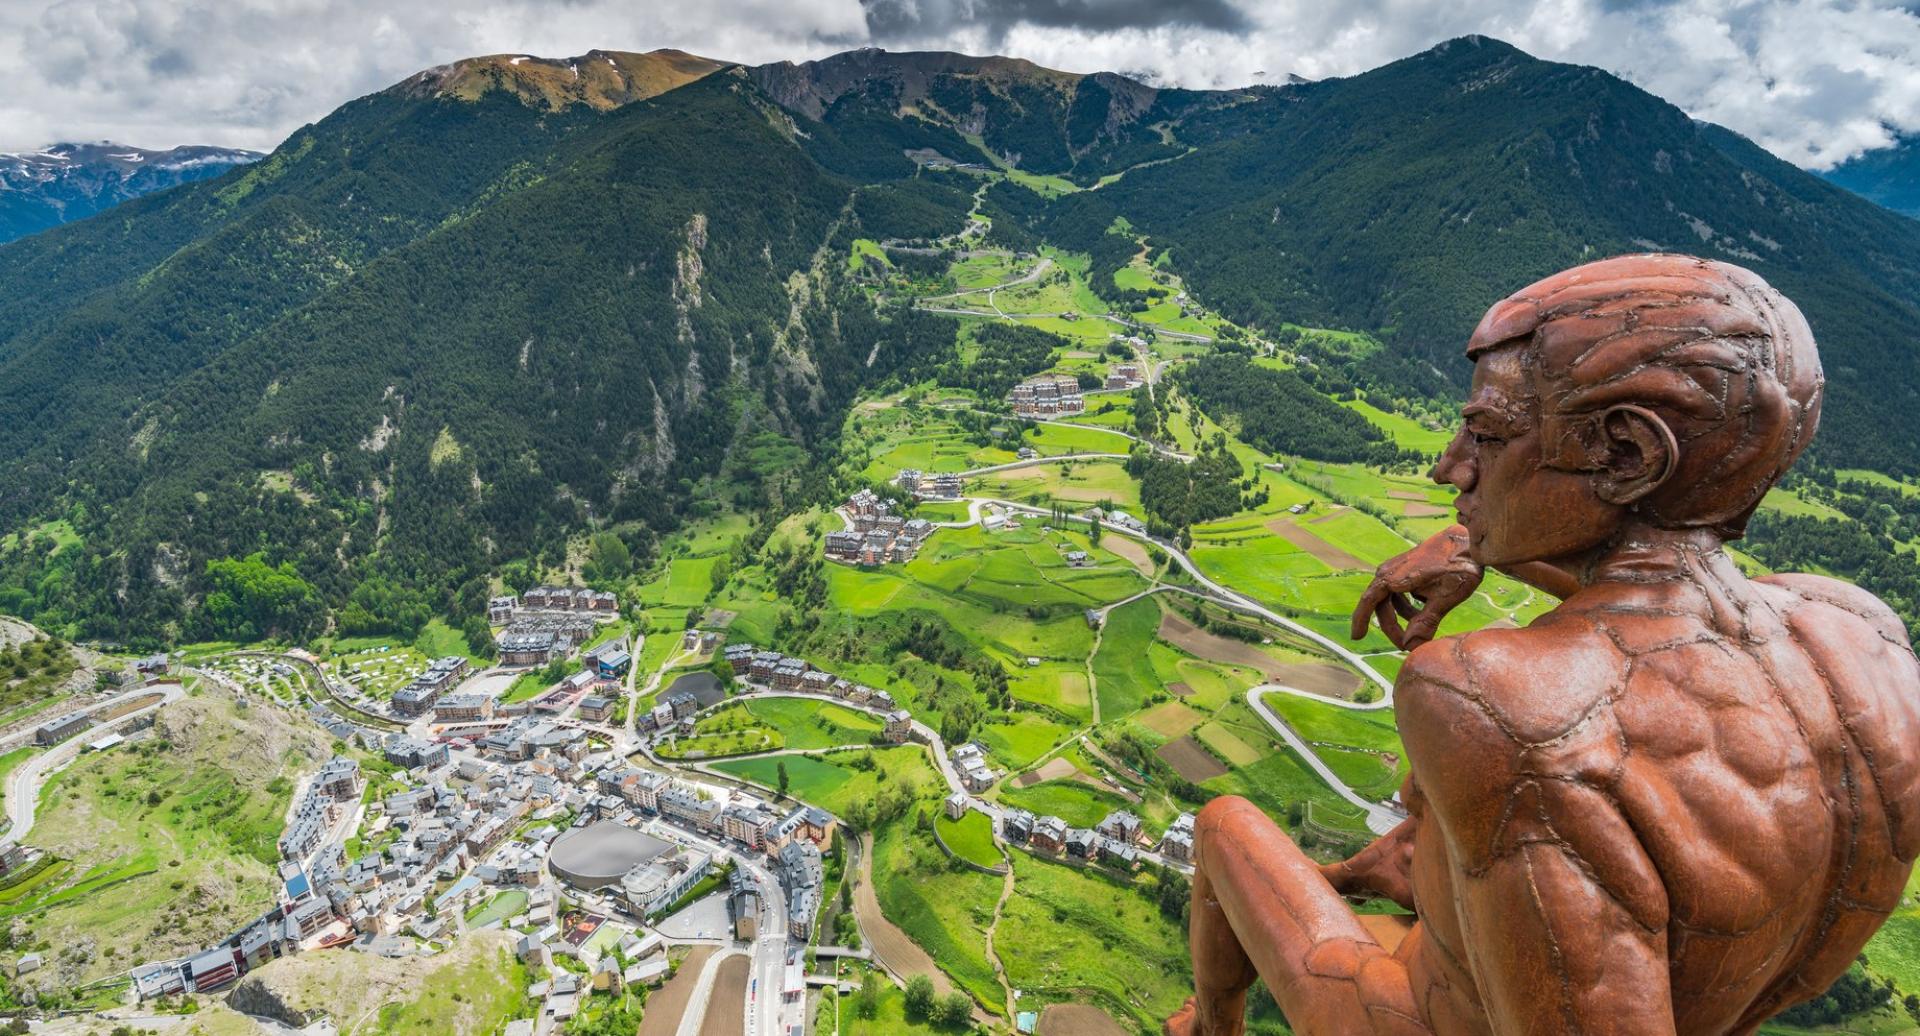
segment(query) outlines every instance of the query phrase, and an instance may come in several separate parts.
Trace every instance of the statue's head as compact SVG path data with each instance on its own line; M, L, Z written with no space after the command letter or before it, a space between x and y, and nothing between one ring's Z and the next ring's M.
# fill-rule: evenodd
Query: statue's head
M1754 273L1730 264L1671 254L1647 254L1597 261L1546 278L1497 303L1485 315L1466 347L1476 366L1464 424L1434 469L1435 479L1455 485L1474 560L1490 565L1579 557L1613 541L1628 521L1660 529L1708 531L1722 539L1737 539L1765 493L1803 450L1817 426L1823 379L1812 334L1797 308Z

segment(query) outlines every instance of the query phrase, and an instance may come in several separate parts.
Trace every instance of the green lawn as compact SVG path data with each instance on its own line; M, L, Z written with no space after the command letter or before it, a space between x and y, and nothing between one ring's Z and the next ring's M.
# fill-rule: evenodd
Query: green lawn
M1148 646L1154 641L1162 613L1156 597L1145 597L1109 612L1100 637L1099 649L1093 657L1092 665L1102 722L1111 722L1138 710L1161 687L1148 656Z
M1151 898L1151 879L1142 879L1139 888L1130 888L1101 875L1015 853L1015 894L1006 906L994 943L1011 985L1025 993L1020 1006L1029 1010L1054 1001L1092 1002L1137 1031L1156 1031L1192 990L1185 928L1162 914Z
M975 732L975 737L1005 768L1014 770L1023 769L1054 746L1070 731L1069 727L1040 717L1029 712L1013 713L1005 722L988 723Z
M861 1014L859 993L839 997L837 1013L832 995L822 996L815 1031L827 1034L838 1032L840 1036L943 1036L951 1031L937 1028L924 1021L908 1020L905 1016L905 995L903 990L884 977L876 977L872 985L874 993L874 1005L871 1018ZM861 981L859 971L850 967L846 974L857 984Z
M787 748L809 750L865 743L885 726L880 718L869 713L829 703L797 698L764 698L745 702L745 711L762 725L780 733Z
M1408 769L1391 709L1357 711L1287 694L1276 693L1266 695L1262 700L1306 740L1314 744L1320 757L1363 797L1383 799L1395 792ZM1384 763L1389 754L1395 762L1391 767Z
M1357 399L1341 401L1341 405L1366 417L1368 421L1388 434L1398 446L1435 457L1445 448L1454 433L1447 430L1432 429L1409 417L1383 410L1366 401Z
M970 809L959 821L950 820L942 811L936 822L942 840L956 855L983 866L991 867L1003 865L1002 854L994 843L991 819L986 814Z
M796 755L737 760L713 764L715 769L773 788L778 788L778 765L784 761L789 775L789 793L796 798L840 815L855 801L871 801L883 783L921 789L924 798L937 796L943 785L921 746L902 747L831 753L825 758ZM859 757L871 757L876 765L872 770L858 768L855 764Z
M1127 800L1115 793L1095 788L1074 779L1047 780L1024 788L1004 783L999 798L1002 804L1020 807L1042 816L1053 815L1065 820L1070 826L1090 828L1115 810L1136 808Z
M1003 1013L1003 994L985 954L985 931L1002 888L1002 879L967 869L950 861L925 833L915 830L909 817L882 827L873 838L875 894L886 917L929 953L951 978L995 1014Z
M527 893L518 889L510 889L499 893L486 903L475 907L468 915L466 921L469 927L480 927L496 921L504 921L522 913L526 908L529 898Z

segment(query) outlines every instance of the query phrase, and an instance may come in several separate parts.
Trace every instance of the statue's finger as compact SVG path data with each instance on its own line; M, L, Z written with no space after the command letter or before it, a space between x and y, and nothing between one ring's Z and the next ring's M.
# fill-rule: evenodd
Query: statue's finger
M1437 628L1445 614L1444 610L1430 606L1411 618L1406 627L1403 641L1400 646L1405 650L1411 651L1433 639L1437 633Z
M1368 586L1359 599L1350 621L1350 639L1358 641L1365 637L1369 627L1371 618L1385 596L1389 592L1382 581L1376 577Z
M1420 608L1406 593L1391 593L1388 598L1401 618L1411 618L1420 612Z
M1375 617L1384 635L1397 647L1402 647L1404 633L1398 615L1390 603L1383 600L1375 610Z

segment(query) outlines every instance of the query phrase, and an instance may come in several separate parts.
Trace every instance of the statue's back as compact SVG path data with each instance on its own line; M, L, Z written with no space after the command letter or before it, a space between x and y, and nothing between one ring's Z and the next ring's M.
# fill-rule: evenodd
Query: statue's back
M1748 583L1722 561L1692 587L1603 589L1597 602L1570 599L1567 610L1601 625L1627 656L1624 691L1611 707L1622 745L1615 794L1667 887L1668 947L1676 1031L1684 1033L1746 1032L1786 1006L1820 995L1850 964L1899 900L1920 848L1920 671L1898 617L1868 593L1834 580L1791 574Z

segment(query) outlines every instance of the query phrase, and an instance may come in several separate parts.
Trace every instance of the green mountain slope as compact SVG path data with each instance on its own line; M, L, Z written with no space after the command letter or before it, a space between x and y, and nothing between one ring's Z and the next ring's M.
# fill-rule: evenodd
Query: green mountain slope
M827 453L845 408L864 387L937 368L954 355L955 326L944 317L896 310L848 258L856 239L934 241L986 216L989 239L1023 248L1049 243L1090 257L1092 291L1124 305L1131 290L1113 277L1141 252L1175 269L1197 296L1243 326L1275 332L1290 324L1360 329L1386 344L1319 356L1316 389L1357 381L1402 396L1447 398L1465 377L1458 346L1491 299L1582 258L1652 247L1682 248L1753 265L1803 305L1821 338L1833 387L1819 461L1901 473L1920 469L1920 430L1905 422L1920 315L1920 229L1598 70L1540 62L1494 40L1464 39L1352 79L1224 92L1157 90L1111 74L1070 75L1007 59L859 51L815 62L736 69L679 52L602 52L557 61L504 54L427 70L298 131L265 161L0 248L0 531L61 530L0 540L0 606L113 637L208 636L209 561L264 552L265 569L222 569L220 578L270 587L282 562L312 587L300 623L352 602L369 621L472 616L504 565L581 570L587 532L617 536L592 553L639 557L689 512L723 503L784 506L832 491L804 468ZM945 257L895 253L902 271L939 277Z
M1823 174L1830 181L1904 215L1920 218L1920 140L1903 139L1893 146L1856 157Z
M1903 420L1913 401L1916 339L1920 329L1920 224L1871 205L1597 69L1541 62L1497 41L1468 37L1360 76L1269 91L1250 104L1199 113L1173 129L1180 138L1212 141L1187 158L1135 171L1103 189L1058 199L1038 226L1104 229L1119 215L1161 249L1194 288L1237 320L1273 328L1285 320L1380 332L1393 349L1372 361L1374 379L1401 391L1441 392L1465 379L1459 347L1488 303L1555 269L1608 254L1662 248L1723 258L1753 267L1802 305L1820 338L1833 391L1819 450L1850 463L1903 471L1920 471L1920 429Z
M454 588L483 597L482 576L509 558L564 559L568 536L588 527L669 528L690 494L679 487L718 470L736 436L759 429L805 442L867 378L888 370L887 327L864 300L841 294L819 254L844 221L853 189L808 159L781 114L740 75L721 75L604 114L584 105L545 115L503 91L470 100L392 92L364 99L298 136L256 170L151 200L128 219L84 222L0 257L15 278L46 280L38 306L9 293L11 335L0 353L8 521L70 507L79 518L87 556L61 568L65 588L38 587L37 601L127 636L165 628L206 590L205 561L270 546L270 561L287 560L332 604L372 578L432 593L430 608L447 608ZM170 250L140 230L150 222L181 242Z

